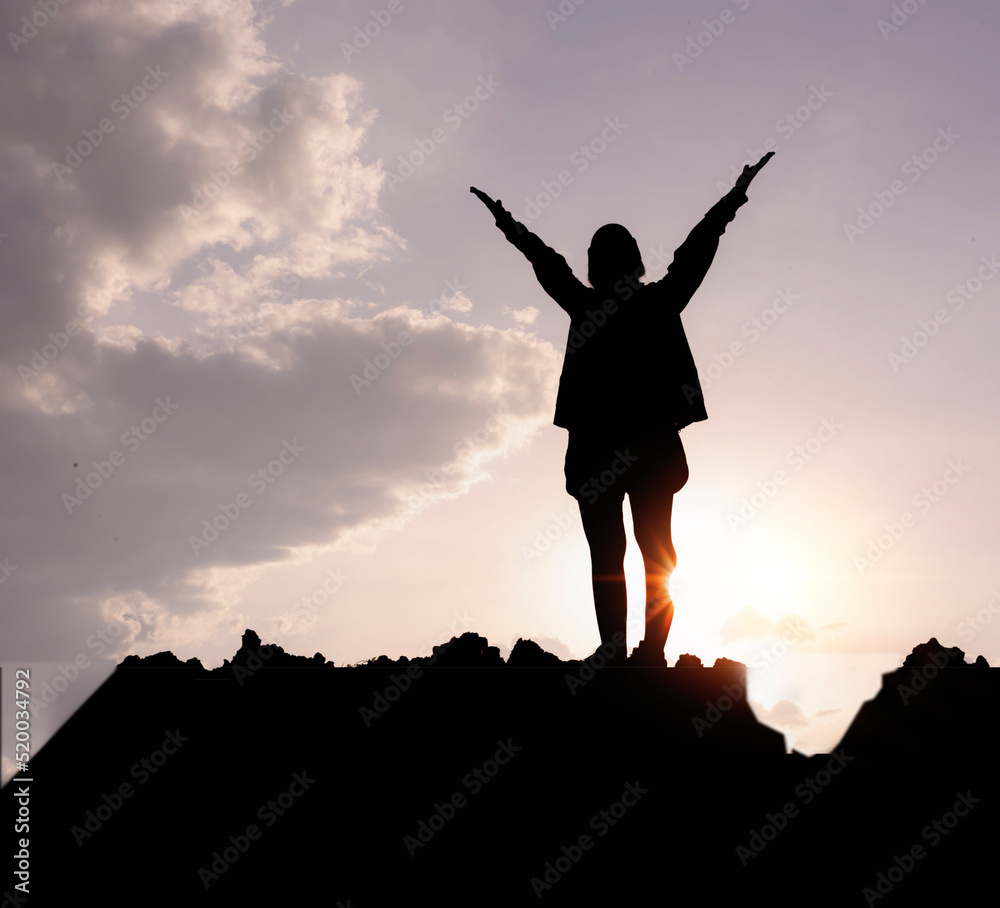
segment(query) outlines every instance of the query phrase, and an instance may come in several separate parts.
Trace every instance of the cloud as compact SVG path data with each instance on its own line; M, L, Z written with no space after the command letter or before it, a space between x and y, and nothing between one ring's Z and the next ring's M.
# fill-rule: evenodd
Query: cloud
M537 307L531 306L521 309L513 309L506 305L502 310L502 314L510 317L520 324L533 324L541 312Z
M780 700L769 708L755 701L751 701L751 706L755 715L761 723L787 732L787 742L791 748L807 754L827 753L833 750L842 739L848 724L841 718L845 710L838 708L820 710L807 714L794 701ZM830 721L839 716L840 721Z
M767 708L758 703L752 703L756 715L759 721L765 724L782 728L801 728L809 725L809 720L796 703L786 700L781 700L774 704L771 708Z
M15 54L0 55L0 231L8 234L0 248L0 301L8 318L0 339L0 416L8 433L0 489L5 505L5 556L18 567L4 587L5 608L33 619L12 623L0 657L32 659L80 650L82 641L113 619L129 629L119 644L183 650L220 634L241 633L240 596L268 564L293 561L333 544L371 546L433 506L488 478L490 464L524 445L551 417L560 358L550 344L490 326L472 327L397 304L372 315L366 300L310 296L305 281L361 273L405 248L378 208L385 172L361 156L376 111L364 108L362 84L343 73L319 77L296 74L266 50L261 8L188 2L107 4L75 0ZM14 3L0 11L0 28L17 31L27 4ZM467 312L472 300L456 291L444 309Z
M758 612L753 606L748 605L726 619L719 631L724 644L745 639L758 639L774 636L792 637L796 642L805 642L817 639L816 633L803 618L789 613L776 622Z
M441 297L441 309L448 311L453 311L463 313L470 311L472 308L472 302L460 289L451 294Z

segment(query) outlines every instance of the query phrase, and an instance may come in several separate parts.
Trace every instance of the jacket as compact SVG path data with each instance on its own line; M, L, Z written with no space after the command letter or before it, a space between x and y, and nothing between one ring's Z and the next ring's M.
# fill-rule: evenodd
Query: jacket
M664 278L644 285L633 279L619 281L609 297L582 283L573 274L565 259L515 220L504 236L530 260L541 287L568 313L571 319L553 423L570 430L637 440L679 430L693 422L708 419L699 378L680 315L703 280L715 256L721 235L747 197L743 190L734 188L706 213L677 250Z

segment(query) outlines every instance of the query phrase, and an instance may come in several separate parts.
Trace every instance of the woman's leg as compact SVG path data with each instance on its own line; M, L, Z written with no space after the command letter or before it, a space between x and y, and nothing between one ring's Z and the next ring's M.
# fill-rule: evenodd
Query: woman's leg
M565 464L566 490L579 504L584 531L590 548L594 602L601 644L614 643L615 636L620 632L623 640L626 630L627 598L623 563L626 549L626 540L622 510L624 489L612 467L618 456L609 445L604 432L575 431L570 433ZM624 646L620 655L624 657Z
M613 641L616 634L626 635L627 597L623 564L626 547L626 540L622 511L623 496L614 494L614 490L606 490L595 503L580 504L583 527L590 548L595 611L602 645Z
M643 557L646 581L646 625L644 642L650 653L662 654L671 626L674 610L668 587L670 577L677 564L677 555L672 541L671 526L673 496L688 480L688 466L679 435L638 461L639 468L628 489L635 536Z
M670 529L673 492L651 493L645 490L629 493L636 539L643 557L645 572L646 598L645 629L644 642L651 652L662 653L671 626L674 609L668 586L670 577L676 565L676 552L673 546Z

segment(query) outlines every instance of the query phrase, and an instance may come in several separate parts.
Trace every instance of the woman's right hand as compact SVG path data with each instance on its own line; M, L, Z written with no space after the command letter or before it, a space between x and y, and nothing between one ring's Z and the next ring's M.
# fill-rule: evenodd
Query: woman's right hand
M481 191L474 187L470 187L470 192L474 193L487 207L494 216L497 225L508 237L512 232L521 233L521 225L516 222L510 212L504 209L500 200L493 201L491 198Z
M752 180L760 170L775 153L771 151L763 156L755 165L745 165L742 173L735 183L734 189L746 190Z
M497 219L503 210L499 200L494 201L484 193L475 187L470 187L470 192L474 193L487 207L494 215Z

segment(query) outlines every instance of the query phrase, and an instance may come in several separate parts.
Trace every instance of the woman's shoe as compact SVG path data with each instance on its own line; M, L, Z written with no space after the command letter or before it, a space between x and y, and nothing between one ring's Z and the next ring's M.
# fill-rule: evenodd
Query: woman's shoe
M628 664L640 667L667 667L667 662L662 648L657 652L646 640L642 640L629 657Z
M627 650L623 647L618 647L612 642L600 645L595 652L584 661L588 664L594 666L594 661L596 657L600 656L603 661L601 666L626 666Z

